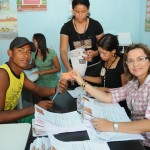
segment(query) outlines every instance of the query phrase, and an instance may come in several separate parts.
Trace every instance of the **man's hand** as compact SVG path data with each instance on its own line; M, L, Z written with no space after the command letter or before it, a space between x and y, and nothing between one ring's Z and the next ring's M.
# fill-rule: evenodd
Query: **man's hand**
M40 101L38 104L38 106L42 107L43 109L48 110L53 107L53 102L49 100L43 100L45 101Z
M59 81L59 83L57 89L60 87L61 89L60 88L60 93L65 92L67 90L68 84L67 80L63 78L62 77Z
M84 80L82 78L78 71L74 70L70 73L72 73L73 80L74 78L78 83L80 86L81 86Z

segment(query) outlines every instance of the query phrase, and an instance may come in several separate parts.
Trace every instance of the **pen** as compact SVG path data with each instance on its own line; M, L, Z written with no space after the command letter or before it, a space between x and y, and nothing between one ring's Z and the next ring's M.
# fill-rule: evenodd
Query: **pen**
M57 90L57 91L52 99L53 102L55 98L58 94L61 89L61 88L60 86Z

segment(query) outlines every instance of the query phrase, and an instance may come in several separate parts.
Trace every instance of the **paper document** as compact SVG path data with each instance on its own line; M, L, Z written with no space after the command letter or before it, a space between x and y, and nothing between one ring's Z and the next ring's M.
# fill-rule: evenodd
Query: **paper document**
M85 73L87 66L87 61L84 60L83 56L85 56L85 54L83 52L86 50L82 48L77 48L79 49L72 50L68 52L68 55L71 60L72 65L73 69L78 71L82 77L83 76L85 75Z
M61 133L70 132L82 131L86 131L86 127L82 125L78 125L75 127L71 126L73 127L61 127L52 123L47 121L48 122L45 122L44 126L46 131L49 133L53 134L57 134Z
M34 74L32 73L38 71L38 68L34 68L29 70L24 70L25 75L26 73L27 78L33 82L37 80L39 76L38 74Z
M87 129L83 124L81 115L77 112L76 111L67 113L60 113L62 114L57 113L49 112L43 109L36 105L35 108L35 132L37 136L45 135L49 132L52 134L56 134L66 132L68 132L83 131Z
M105 142L99 142L101 141L97 142L91 141L90 140L84 141L68 142L61 141L57 139L52 135L48 134L50 135L48 135L51 141L51 148L54 148L58 150L101 150L99 149L104 150L110 150L110 149L107 143Z
M77 111L66 113L57 113L49 112L43 109L38 106L35 106L35 130L38 135L42 133L51 134L55 134L67 132L73 132L86 130L88 134L90 140L101 141L106 141L104 142L113 141L134 140L138 139L143 140L143 139L142 135L138 134L132 134L116 132L102 132L95 130L95 129L91 122L91 119L96 118L103 118L109 120L113 122L130 122L130 120L127 115L123 107L122 106L121 108L119 104L110 104L102 103L96 99L90 98L84 95L83 97L82 95L83 101L83 110L81 114L80 115Z
M41 138L37 138L33 141L34 142L30 144L30 150L51 150L50 142L49 138L45 137L39 137Z
M83 87L78 86L80 87L77 87L73 90L68 90L68 92L73 98L77 98L80 94L85 95L86 95L86 91L81 88Z

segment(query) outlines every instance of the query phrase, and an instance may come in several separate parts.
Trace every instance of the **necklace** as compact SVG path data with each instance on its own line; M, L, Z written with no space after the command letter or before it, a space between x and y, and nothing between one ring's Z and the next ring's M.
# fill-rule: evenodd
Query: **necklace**
M112 62L108 68L107 65L109 63L107 62L106 67L102 67L100 75L103 76L103 80L104 80L104 87L105 87L105 82L106 82L106 74L107 74L107 72L110 68L112 66L116 59L117 59L117 57L115 57L115 59ZM107 68L106 68L107 67Z
M84 29L84 31L82 35L82 40L80 35L77 31L77 27L75 23L75 20L73 20L73 23L78 37L80 41L81 46L84 46L85 45L84 40L85 33L87 26L88 22L86 18L86 23Z

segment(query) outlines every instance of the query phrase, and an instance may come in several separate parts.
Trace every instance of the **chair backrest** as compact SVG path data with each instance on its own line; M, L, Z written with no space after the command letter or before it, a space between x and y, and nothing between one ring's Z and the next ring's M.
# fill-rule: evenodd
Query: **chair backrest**
M124 53L125 49L125 48L131 44L132 44L132 41L130 32L123 32L121 33L117 33L118 36L119 46L122 47L122 53Z
M128 46L133 43L132 42L132 41L130 32L124 32L116 34L118 35L119 46Z

